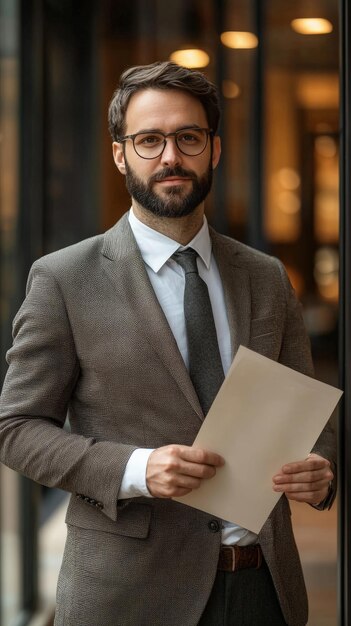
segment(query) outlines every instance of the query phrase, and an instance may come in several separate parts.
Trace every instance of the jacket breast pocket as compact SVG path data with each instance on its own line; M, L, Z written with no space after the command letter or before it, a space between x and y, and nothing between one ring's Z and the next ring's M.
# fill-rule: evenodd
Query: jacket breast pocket
M277 320L276 316L270 316L268 317L258 318L251 320L251 337L252 339L261 337L262 336L273 333L277 330Z
M256 318L251 321L251 331L249 348L267 357L275 360L278 358L281 346L281 329L276 316L270 316L268 317Z

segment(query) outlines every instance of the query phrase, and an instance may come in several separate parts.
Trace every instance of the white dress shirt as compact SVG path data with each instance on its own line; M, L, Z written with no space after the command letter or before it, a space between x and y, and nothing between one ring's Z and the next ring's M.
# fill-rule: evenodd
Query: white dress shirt
M212 253L212 247L206 218L204 217L203 226L190 243L185 247L157 231L152 229L137 219L131 208L129 215L129 222L144 261L148 275L157 298L168 322L186 366L188 367L188 354L184 312L184 297L185 279L184 270L171 258L175 251L191 247L199 254L197 260L199 275L207 285L211 302L224 374L228 371L232 361L230 332L226 309L222 284L217 265ZM137 449L132 454L127 464L119 492L118 499L142 496L152 497L147 488L145 476L147 462L152 449ZM249 531L229 522L223 521L222 534L222 543L230 545L237 543L243 546L257 541L257 536Z

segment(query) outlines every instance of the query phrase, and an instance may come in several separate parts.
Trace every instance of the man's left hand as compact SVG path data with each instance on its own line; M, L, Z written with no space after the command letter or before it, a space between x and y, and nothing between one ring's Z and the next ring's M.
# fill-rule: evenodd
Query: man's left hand
M273 477L273 487L274 491L284 493L288 499L311 504L318 504L324 500L328 493L330 481L334 478L333 473L330 467L330 462L317 454L311 453L305 460L284 465L278 474Z

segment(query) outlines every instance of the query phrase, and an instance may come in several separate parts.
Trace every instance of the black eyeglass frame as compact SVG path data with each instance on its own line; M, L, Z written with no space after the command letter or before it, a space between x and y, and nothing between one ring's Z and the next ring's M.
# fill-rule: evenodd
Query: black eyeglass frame
M147 157L140 155L135 146L135 139L138 135L142 135L153 134L152 131L150 133L141 131L137 133L123 136L116 139L120 143L124 142L128 139L132 140L134 150L137 155L141 158L148 160L152 160L160 157L165 149L167 142L167 137L174 137L177 148L180 152L186 156L194 157L198 156L204 152L208 144L208 138L213 136L214 132L213 129L207 128L191 127L183 128L173 132L168 133L164 133L161 131L155 131L154 134L161 135L164 137L163 143L163 147L161 151L158 155L151 157ZM182 150L178 143L178 135L187 131L206 131L206 141L204 146L202 150L195 154L188 154Z

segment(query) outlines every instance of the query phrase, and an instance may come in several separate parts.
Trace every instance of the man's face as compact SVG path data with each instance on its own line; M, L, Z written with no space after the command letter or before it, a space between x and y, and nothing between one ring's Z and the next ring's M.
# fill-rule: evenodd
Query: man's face
M214 137L212 150L210 138L205 149L199 156L185 156L177 147L173 136L168 139L162 155L150 160L141 158L134 150L132 140L127 140L124 144L118 143L113 144L114 158L117 166L122 173L126 175L126 185L134 201L155 215L162 217L179 217L190 214L194 209L202 204L211 187L212 179L212 170L218 163L220 152L219 137ZM185 92L176 90L165 90L147 89L134 94L129 103L126 115L126 135L147 131L161 131L165 133L173 132L188 127L208 128L208 124L205 112L200 102Z

